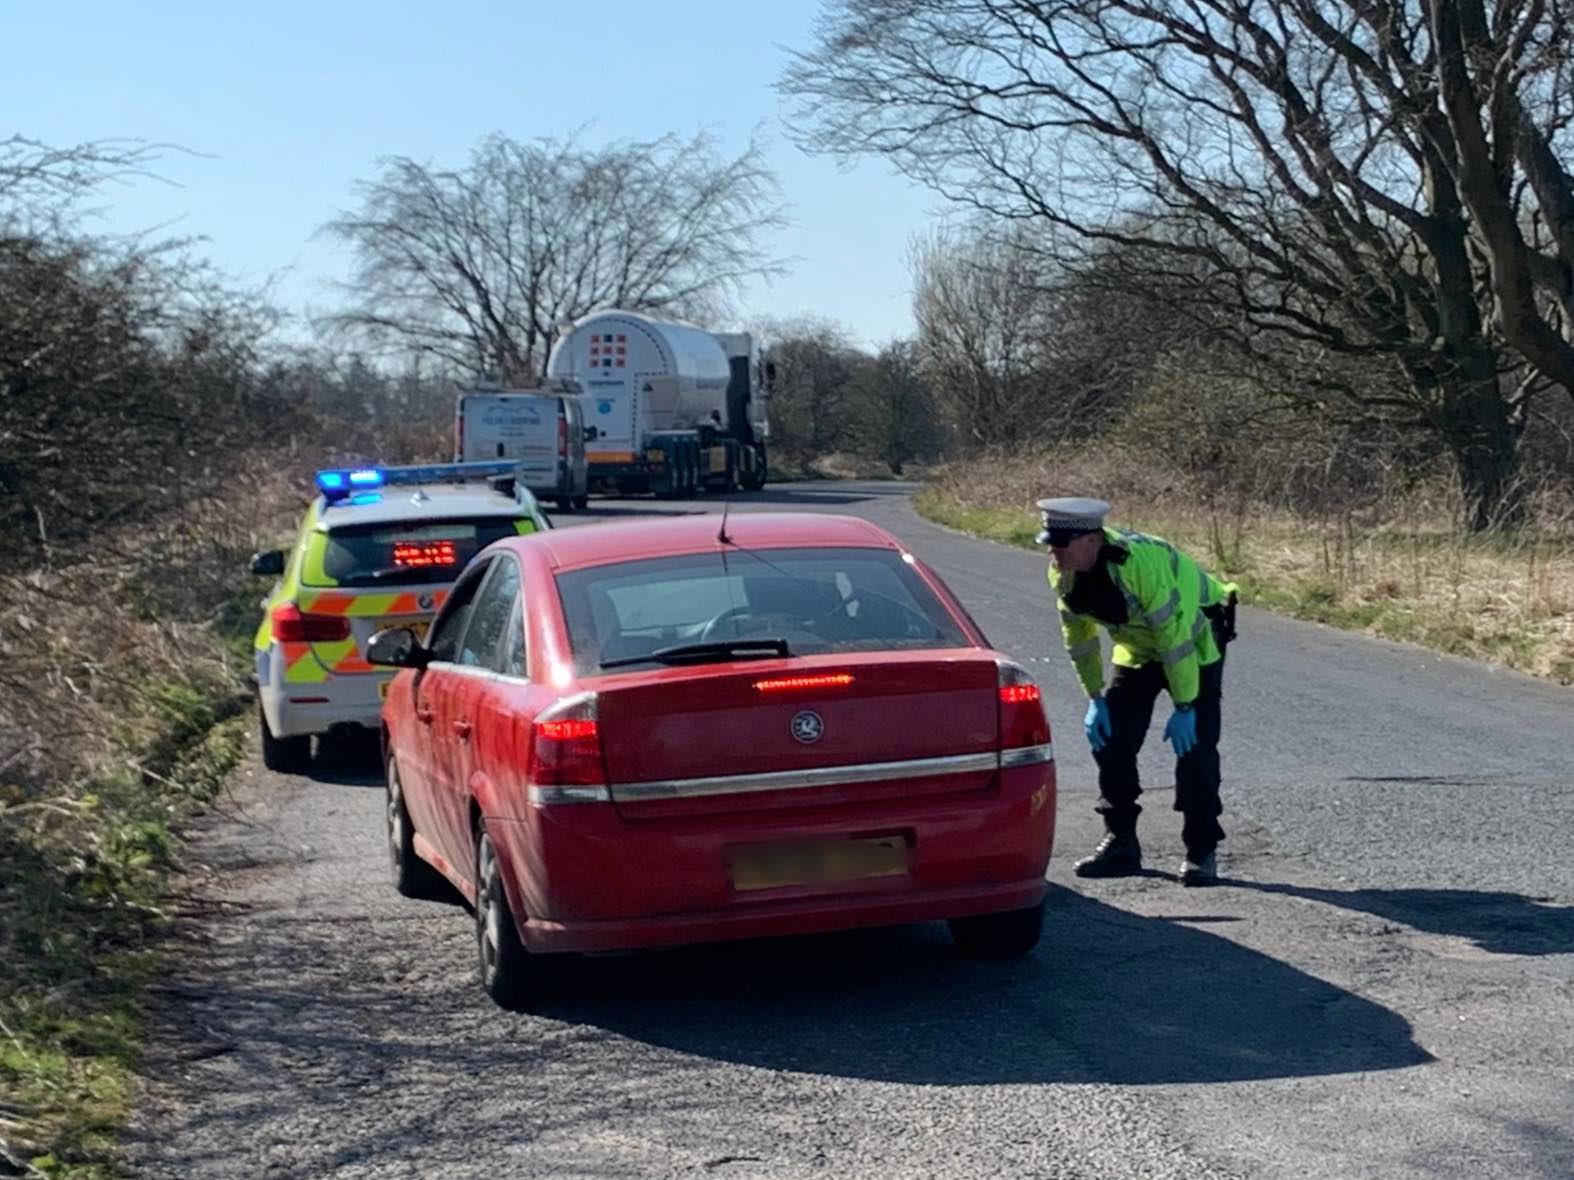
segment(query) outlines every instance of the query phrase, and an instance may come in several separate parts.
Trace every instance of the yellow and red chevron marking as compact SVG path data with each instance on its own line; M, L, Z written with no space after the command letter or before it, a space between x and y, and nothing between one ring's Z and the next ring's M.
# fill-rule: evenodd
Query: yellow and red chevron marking
M285 665L284 682L294 684L322 683L328 679L329 672L312 651L312 645L308 643L281 642L279 646Z
M379 592L327 591L315 593L303 591L299 597L299 608L306 613L364 618L431 614L441 608L448 595L448 588L427 591ZM428 605L422 605L422 598L427 600Z

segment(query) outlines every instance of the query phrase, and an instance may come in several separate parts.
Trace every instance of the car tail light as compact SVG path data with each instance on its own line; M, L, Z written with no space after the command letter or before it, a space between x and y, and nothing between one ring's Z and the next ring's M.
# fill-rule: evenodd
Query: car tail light
M848 673L805 675L763 679L755 682L753 686L756 691L767 693L811 689L824 689L850 686L854 681L853 675Z
M1002 660L998 665L998 726L999 746L1003 750L1048 746L1051 740L1048 721L1044 711L1040 689L1024 668Z
M528 750L526 779L537 802L566 802L601 801L608 798L604 765L597 715L597 699L595 693L585 693L564 699L542 711L533 722ZM581 790L564 791L560 788L577 788Z
M568 450L568 424L565 417L561 416L561 410L557 422L557 454L559 458L566 458Z
M282 642L333 642L350 638L351 628L349 620L345 616L302 613L295 604L286 602L276 606L271 613L271 628L273 639Z

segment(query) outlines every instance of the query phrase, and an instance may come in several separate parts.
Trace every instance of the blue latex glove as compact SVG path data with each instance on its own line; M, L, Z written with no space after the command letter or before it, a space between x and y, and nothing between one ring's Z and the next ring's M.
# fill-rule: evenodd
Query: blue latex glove
M1096 754L1102 749L1112 735L1112 724L1108 704L1101 696L1090 701L1084 720L1085 735L1092 749Z
M1171 744L1177 757L1183 757L1196 746L1197 741L1195 709L1174 711L1164 730L1164 739Z

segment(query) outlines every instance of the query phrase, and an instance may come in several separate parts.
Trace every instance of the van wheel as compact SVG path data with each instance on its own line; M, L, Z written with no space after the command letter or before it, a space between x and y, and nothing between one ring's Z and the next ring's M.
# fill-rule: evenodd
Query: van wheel
M1032 951L1039 942L1042 929L1044 905L1040 904L1024 909L952 919L948 923L954 942L961 953L970 958L1002 960L1022 957Z
M386 761L386 823L392 880L397 891L405 897L428 899L437 896L445 883L438 873L415 852L413 842L415 833L403 794L402 783L395 758L391 754Z
M555 502L559 511L565 514L572 513L576 505L575 501L572 497L565 496L556 498Z
M514 916L508 903L494 846L484 828L477 835L476 856L477 871L475 912L480 974L483 988L499 1006L514 1010L525 1009L543 995L542 967L539 958L530 955L519 939Z
M571 502L573 508L580 511L588 509L590 496L587 493L573 498Z
M258 706L258 719L263 761L266 768L279 773L299 774L305 771L310 764L311 740L309 735L279 738L272 734L259 699Z

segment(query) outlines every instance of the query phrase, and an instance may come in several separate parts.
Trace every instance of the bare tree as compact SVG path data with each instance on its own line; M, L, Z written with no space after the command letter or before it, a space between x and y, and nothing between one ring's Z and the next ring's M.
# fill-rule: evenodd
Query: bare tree
M861 371L870 358L854 346L846 328L832 321L810 315L762 325L762 336L776 367L777 377L772 390L772 435L780 449L802 459L823 456L857 440L857 424L854 409Z
M1574 395L1574 185L1567 170L1574 99L1569 0L831 0L811 48L790 66L782 86L801 101L797 125L804 146L844 154L879 153L950 198L1000 217L1033 221L1065 260L1112 242L1138 251L1154 281L1192 294L1184 307L1234 310L1232 343L1249 355L1286 340L1310 359L1335 355L1398 368L1406 384L1397 400L1310 368L1302 377L1313 395L1404 414L1448 443L1478 528L1516 517L1516 447L1535 393L1555 385Z
M915 289L914 306L920 361L962 445L975 450L1021 436L1039 408L1038 365L1041 342L1037 311L1041 301L1037 263L1015 239L999 239L976 229L970 232L940 230L912 242L909 259Z
M96 140L61 148L18 135L0 141L0 236L36 236L60 233L72 219L82 213L81 202L106 183L155 178L150 166L166 151L173 150L170 146L129 139Z
M780 271L761 245L763 234L784 224L775 183L756 142L735 157L723 157L709 134L585 149L571 139L521 143L496 133L478 144L467 167L451 172L401 157L383 161L379 177L361 185L361 208L335 217L324 230L349 246L356 258L353 279L343 287L349 303L328 321L380 347L435 356L467 374L486 373L507 381L527 381L540 373L561 322L607 306L691 316L722 305L746 280Z
M957 438L968 448L988 448L1012 440L1101 428L1137 394L1146 373L1184 335L1165 319L1151 286L1130 283L1125 262L1101 258L1070 272L1039 246L1028 225L1009 221L1004 228L977 222L935 231L914 241L908 260L914 284L919 353L938 402Z
M893 476L902 476L907 462L938 454L944 445L944 428L937 415L933 394L924 376L917 347L911 340L893 340L880 350L871 363L864 366L863 390L859 393L862 444L885 463Z

